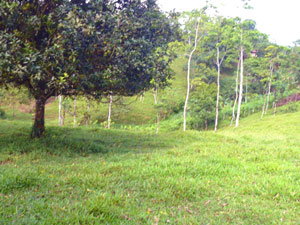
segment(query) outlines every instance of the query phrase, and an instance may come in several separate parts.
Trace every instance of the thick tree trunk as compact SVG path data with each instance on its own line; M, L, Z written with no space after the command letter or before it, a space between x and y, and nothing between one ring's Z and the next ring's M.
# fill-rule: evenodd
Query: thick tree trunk
M62 126L62 95L59 95L59 126Z
M238 127L239 125L239 120L240 116L241 108L243 93L243 74L244 70L243 63L243 59L244 51L243 46L241 46L240 53L240 59L241 63L240 68L240 83L239 92L238 107L236 120L236 124L235 127Z
M113 96L112 95L108 96L110 97L109 109L108 113L107 128L110 129L111 119L112 105L113 100Z
M187 76L187 92L185 101L183 117L184 117L183 130L186 131L186 121L187 111L188 103L190 92L190 77L191 63L192 57L197 48L198 39L198 35L199 27L200 23L198 22L196 30L194 45L194 47L192 51L190 53L188 61Z
M35 116L34 124L32 130L31 134L31 138L40 138L45 132L45 110L46 98L41 97L37 99L36 98Z
M239 59L237 67L236 82L235 94L236 94L235 100L233 106L232 113L232 117L231 121L230 126L232 126L232 124L235 118L235 111L236 105L238 98L238 89L239 73L240 61Z

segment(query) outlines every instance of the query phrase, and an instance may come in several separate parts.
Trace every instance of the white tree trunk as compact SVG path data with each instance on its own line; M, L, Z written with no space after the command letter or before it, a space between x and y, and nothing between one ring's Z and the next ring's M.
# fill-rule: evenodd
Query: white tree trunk
M236 94L235 100L233 106L232 113L232 117L231 121L230 126L232 126L232 124L235 118L235 111L236 105L238 98L238 87L239 75L240 59L239 59L237 67L236 82L235 94Z
M59 95L59 126L62 126L62 95Z
M111 116L112 108L113 96L111 95L109 95L110 100L109 105L108 117L107 124L107 128L110 129L111 121Z
M218 125L219 109L219 104L220 88L220 65L221 67L220 62L220 54L219 47L217 47L217 67L218 71L217 78L217 92L216 109L215 126L214 130L216 133Z
M187 76L187 92L185 101L184 110L184 117L183 130L186 131L186 119L188 103L190 92L190 77L191 63L192 57L197 48L198 38L198 33L200 24L199 20L197 26L196 31L194 45L194 47L190 53L188 61Z
M158 89L157 84L153 90L154 101L155 105L158 104L158 98L157 100L158 93Z
M218 125L219 109L220 90L220 80L221 66L227 53L227 49L225 52L221 60L220 57L220 49L221 48L217 47L217 64L216 62L218 70L217 79L217 92L216 109L216 113L215 124L215 128L214 130L216 133Z
M267 101L266 105L265 114L267 114L269 102L270 98L271 88L273 73L273 64L271 61L270 66L270 75L268 87Z
M240 83L239 92L238 107L237 112L236 123L235 127L238 127L239 126L239 122L240 116L241 108L243 93L243 71L244 73L243 59L244 51L243 46L241 46L240 53L240 62L241 60L240 69Z
M74 126L77 126L77 96L75 96L74 101L74 116L73 114L74 118Z

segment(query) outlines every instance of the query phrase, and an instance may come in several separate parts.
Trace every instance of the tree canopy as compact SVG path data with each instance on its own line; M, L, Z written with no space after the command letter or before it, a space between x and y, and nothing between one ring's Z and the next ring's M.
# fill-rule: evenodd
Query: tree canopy
M179 37L178 26L174 18L175 14L166 15L160 11L154 0L117 0L113 1L105 0L18 0L0 0L0 85L26 86L36 100L36 108L35 123L33 128L32 137L39 137L45 132L44 119L45 103L48 98L62 94L67 96L74 95L87 95L97 98L109 94L131 96L151 88L151 81L155 79L165 86L172 73L169 66L174 55L169 51L168 44Z

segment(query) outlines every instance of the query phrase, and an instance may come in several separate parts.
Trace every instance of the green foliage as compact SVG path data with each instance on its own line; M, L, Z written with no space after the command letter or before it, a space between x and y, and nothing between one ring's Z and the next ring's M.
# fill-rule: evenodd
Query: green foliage
M154 1L106 1L98 0L88 1L82 0L76 1L60 0L49 3L45 1L2 1L0 3L0 84L6 85L25 86L39 103L36 108L40 110L48 98L62 94L66 96L71 95L87 95L97 98L111 94L129 96L138 94L152 87L151 81L155 79L162 86L166 85L172 75L170 64L175 56L169 47L169 43L179 38L178 24L176 20L176 14L172 13L167 15L161 12ZM35 126L39 121L43 121L43 110L36 112ZM40 129L42 134L44 130L44 123L33 129Z
M210 85L198 80L199 81L195 80L193 84L193 90L191 94L190 103L190 111L192 119L191 124L192 128L194 128L199 129L200 127L205 128L206 128L214 121L216 113L215 111L216 101L216 90L217 88L215 84L210 84Z
M3 109L0 109L0 119L4 119L6 117L5 112Z

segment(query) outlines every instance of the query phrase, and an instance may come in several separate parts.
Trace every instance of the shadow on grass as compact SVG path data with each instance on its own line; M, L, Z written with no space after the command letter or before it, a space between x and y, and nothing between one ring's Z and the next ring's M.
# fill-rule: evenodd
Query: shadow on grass
M163 134L157 135L153 133L145 132L140 132L117 130L110 130L98 128L74 128L48 127L45 136L39 139L30 139L29 136L31 128L27 122L23 124L6 121L0 125L0 152L12 154L22 154L32 152L43 152L51 155L66 156L74 156L79 155L83 156L94 153L107 154L120 154L131 153L135 154L142 153L149 153L155 151L163 151L177 146L178 140L180 143L185 142L190 143L197 140L197 138L191 138L187 141L183 135L176 135L176 133L168 134Z

